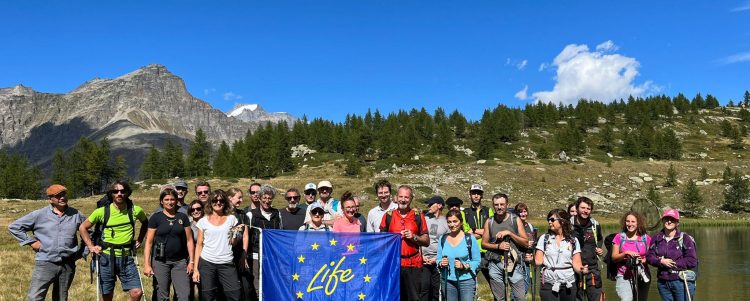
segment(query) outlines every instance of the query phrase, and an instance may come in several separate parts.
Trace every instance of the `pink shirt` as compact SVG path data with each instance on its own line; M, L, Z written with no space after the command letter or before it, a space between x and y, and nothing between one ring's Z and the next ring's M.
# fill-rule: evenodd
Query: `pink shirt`
M650 244L651 238L646 233L645 238L645 245L644 242L644 238L641 236L637 236L632 240L625 238L624 243L622 240L622 234L619 234L614 237L613 241L613 245L617 245L620 246L620 252L622 253L627 251L631 251L640 254L642 258L645 258ZM624 261L618 264L618 275L626 275L627 267Z
M334 220L333 228L333 232L360 232L361 226L360 222L357 218L353 218L353 223L350 223L348 219L344 216L340 216Z

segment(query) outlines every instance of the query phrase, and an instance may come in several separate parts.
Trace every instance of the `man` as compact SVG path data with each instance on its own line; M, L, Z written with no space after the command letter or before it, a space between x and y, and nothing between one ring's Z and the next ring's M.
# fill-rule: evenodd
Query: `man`
M311 205L314 203L316 195L317 195L317 186L313 183L307 183L304 188L304 198L305 202L304 202L299 205L300 209L303 209L305 213L306 211L307 213L307 207Z
M499 193L492 196L494 211L493 217L485 221L483 234L482 247L487 250L486 257L488 261L489 277L489 284L495 300L505 301L511 298L515 300L525 300L525 268L523 264L518 264L523 261L518 247L528 245L527 235L521 220L514 214L507 211L509 199L507 195ZM506 296L506 285L511 285L512 296Z
M200 181L196 184L195 189L195 191L196 195L203 205L205 208L205 206L209 206L207 203L211 193L211 187L209 183L205 181Z
M262 185L259 183L255 182L250 185L248 189L248 193L250 197L251 203L246 207L244 209L245 212L249 212L254 209L258 208L260 200L259 192Z
M45 300L50 285L52 285L52 300L68 300L68 291L73 281L76 269L75 261L81 257L82 248L79 246L76 232L84 220L84 216L76 209L68 206L67 190L63 185L55 184L48 187L46 191L48 197L49 205L28 214L11 223L8 227L10 233L23 246L28 245L35 253L35 263L26 300ZM33 238L26 235L29 231L33 233Z
M330 181L325 180L318 183L317 188L319 198L314 202L322 206L326 212L324 216L323 220L326 225L332 226L335 218L337 214L340 214L339 201L332 197L333 187ZM305 223L307 223L311 220L311 216L309 210L306 211Z
M462 211L463 210L461 206L463 202L460 198L454 197L449 197L445 202L447 207L449 211L454 210L458 211Z
M590 216L593 209L593 200L582 196L577 199L576 204L576 209L577 215L571 217L571 223L573 227L573 234L578 240L581 247L581 261L583 266L583 270L588 270L584 278L578 277L577 281L579 286L577 300L588 300L590 301L600 300L603 288L600 269L598 264L599 258L604 252L600 245L603 241L603 237L599 223ZM585 284L585 290L583 289Z
M281 229L284 225L278 209L272 208L272 201L276 194L275 188L269 185L262 185L258 191L260 201L258 206L247 214L250 220L250 224L252 228L250 232L250 246L252 253L253 284L255 291L254 300L258 300L259 282L260 276L259 272L260 266L259 256L260 246L259 247L260 231L257 229Z
M420 298L423 301L438 301L440 291L440 275L436 264L437 260L436 256L439 242L441 237L449 231L446 219L442 213L445 204L443 198L439 196L434 196L426 201L427 207L426 221L429 233L430 244L426 247L422 247L422 256L423 260L422 275L422 280Z
M282 210L280 211L281 218L284 222L282 229L287 230L297 230L303 225L306 211L301 209L298 205L301 197L299 191L295 188L291 188L286 191L285 198L287 202L287 206Z
M361 204L360 198L358 196L354 196L353 199L354 200L356 209L355 210L354 217L358 219L360 223L360 232L366 232L367 230L367 225L366 218L359 211Z
M483 228L484 222L494 215L493 210L480 204L483 197L483 187L479 184L472 184L469 190L469 194L471 202L471 206L462 210L464 231L474 235L480 248L480 252L482 256L479 268L482 274L489 283L489 277L488 262L485 255L486 254L486 250L482 248L482 239L484 231Z
M421 288L422 276L421 278L422 258L420 251L420 247L429 245L429 238L426 220L419 210L413 209L410 206L413 199L413 189L407 185L401 185L397 191L397 200L398 208L387 212L383 217L379 228L381 232L401 233L401 261L400 284L401 300L412 301L420 300L419 295Z
M391 200L391 183L384 179L374 184L374 189L377 195L379 201L379 205L371 209L368 213L367 219L368 221L366 229L367 232L380 232L380 224L387 211L393 210L398 208L398 205Z
M79 232L83 240L91 252L95 254L98 259L99 282L102 295L104 301L112 301L116 277L120 279L122 289L128 292L130 300L134 301L140 299L143 293L139 273L137 269L134 257L136 250L141 244L146 233L148 220L143 210L129 199L132 192L131 188L126 182L118 181L113 184L109 193L112 203L96 209L79 227ZM95 245L88 233L89 228L100 223L103 227L101 239ZM135 237L135 220L141 221L140 229L137 239Z
M189 206L185 201L186 197L188 193L188 185L184 180L178 179L174 184L175 190L177 193L178 198L177 199L177 204L178 212L182 212L189 216L187 213L188 208L189 210ZM185 211L180 211L180 210L184 210Z

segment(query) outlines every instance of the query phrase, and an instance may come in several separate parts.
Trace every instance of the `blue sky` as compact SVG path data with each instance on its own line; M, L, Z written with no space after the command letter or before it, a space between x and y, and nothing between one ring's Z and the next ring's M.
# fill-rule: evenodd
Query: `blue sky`
M750 1L348 1L274 1L118 1L3 1L0 5L0 88L22 84L43 92L64 93L95 77L114 78L149 64L160 63L185 80L190 93L227 113L236 103L260 103L265 109L341 121L347 113L363 114L370 108L388 112L416 107L458 109L471 119L480 119L483 110L501 103L517 107L538 99L557 102L573 102L582 96L607 101L630 94L642 95L686 93L690 98L698 92L714 94L722 103L740 100L745 90L750 90Z

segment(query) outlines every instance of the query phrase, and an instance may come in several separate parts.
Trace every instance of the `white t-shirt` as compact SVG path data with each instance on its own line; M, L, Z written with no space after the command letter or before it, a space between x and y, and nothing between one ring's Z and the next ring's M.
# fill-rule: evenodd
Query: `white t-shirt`
M558 247L555 235L544 234L537 240L536 249L544 252L544 280L550 283L568 283L575 282L575 273L572 267L572 259L573 255L581 252L581 248L577 238L572 238L576 241L574 246L569 240L563 239ZM545 235L549 235L547 242L545 251Z
M383 217L387 211L397 209L399 205L391 201L387 209L383 210L379 204L368 212L367 220L367 224L366 231L369 232L380 232L380 227Z
M229 233L231 228L238 224L238 220L233 215L229 215L223 225L216 226L208 222L207 216L200 219L197 224L197 227L203 231L203 246L200 257L209 262L215 264L222 264L231 263L233 259L232 247L229 243Z

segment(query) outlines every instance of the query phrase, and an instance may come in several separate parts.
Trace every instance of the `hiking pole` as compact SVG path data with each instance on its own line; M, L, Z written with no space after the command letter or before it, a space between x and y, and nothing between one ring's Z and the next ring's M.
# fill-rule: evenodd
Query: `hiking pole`
M141 276L141 272L139 268L139 264L138 260L137 253L136 251L133 251L133 256L135 263L136 269L139 279L140 285L141 283L142 294L141 299L145 299L146 294L145 287L143 284L143 282Z
M100 292L99 271L99 264L96 253L95 255L94 253L92 256L92 264L94 264L94 273L96 284L96 301L100 301Z
M504 265L504 280L503 278L504 284L504 292L505 296L504 300L508 301L508 297L510 294L509 280L508 269L508 262L510 254L510 249L506 251L503 252L505 253L503 257ZM510 237L507 236L503 238L503 242L508 242Z
M687 295L688 299L688 301L692 301L692 297L690 292L687 280L687 278L683 276L683 280L685 287L685 294ZM684 274L684 271L679 272Z

